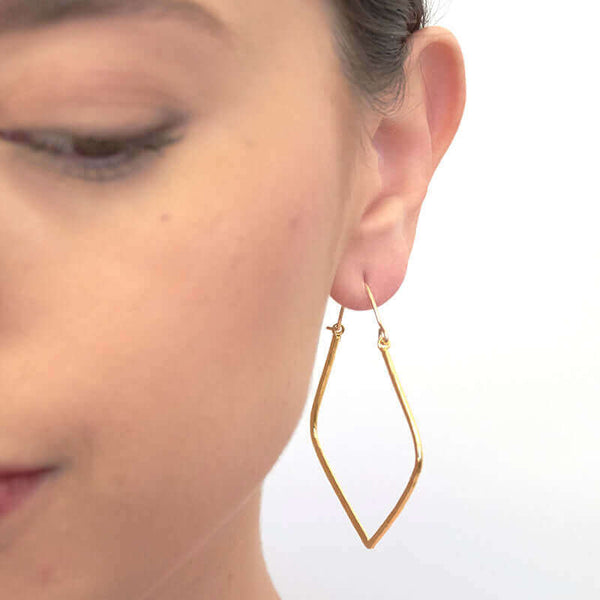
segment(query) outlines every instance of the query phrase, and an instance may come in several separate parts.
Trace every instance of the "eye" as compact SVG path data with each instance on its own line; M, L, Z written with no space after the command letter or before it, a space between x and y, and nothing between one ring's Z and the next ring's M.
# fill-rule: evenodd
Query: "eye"
M109 135L83 135L61 130L44 130L36 131L14 130L0 130L0 140L25 147L29 150L42 155L49 160L51 168L56 169L66 176L91 181L108 181L123 178L142 166L145 161L165 148L181 140L182 136L173 136L176 124L169 123L133 136Z

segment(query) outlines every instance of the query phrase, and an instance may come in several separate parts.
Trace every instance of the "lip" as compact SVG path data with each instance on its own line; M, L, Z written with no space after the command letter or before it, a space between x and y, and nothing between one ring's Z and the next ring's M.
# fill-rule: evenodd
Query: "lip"
M33 474L45 472L56 469L55 467L49 466L42 467L34 466L8 466L6 467L0 464L0 478L5 477L17 476L22 474L25 475Z
M47 476L57 468L53 467L33 468L12 467L8 468L0 467L0 519L12 512L17 508L28 498L32 495Z

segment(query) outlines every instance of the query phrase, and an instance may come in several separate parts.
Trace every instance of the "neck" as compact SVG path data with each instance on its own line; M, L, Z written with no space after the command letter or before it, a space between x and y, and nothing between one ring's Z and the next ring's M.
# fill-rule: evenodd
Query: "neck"
M148 591L138 600L198 600L208 598L217 598L221 600L280 600L268 572L263 553L260 532L260 514L262 491L261 484L224 524L211 535L202 546Z

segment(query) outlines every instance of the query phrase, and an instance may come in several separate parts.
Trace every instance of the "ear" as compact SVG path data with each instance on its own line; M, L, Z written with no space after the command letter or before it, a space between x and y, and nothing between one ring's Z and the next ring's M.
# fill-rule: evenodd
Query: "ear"
M466 97L464 64L460 46L451 32L438 26L420 29L409 37L409 53L405 67L406 77L404 100L395 113L388 116L372 115L368 127L370 143L366 145L367 156L362 169L378 170L378 176L366 172L363 180L369 182L361 188L360 206L346 236L346 244L338 265L331 292L333 299L347 308L363 311L372 307L362 281L368 284L378 305L382 305L398 290L404 279L415 236L418 216L433 174L453 139L462 118Z

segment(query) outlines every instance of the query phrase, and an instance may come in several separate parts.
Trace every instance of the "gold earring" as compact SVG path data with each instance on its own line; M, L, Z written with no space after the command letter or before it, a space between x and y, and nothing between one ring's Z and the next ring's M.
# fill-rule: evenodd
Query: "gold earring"
M405 505L414 489L422 467L422 449L420 437L411 411L407 402L389 353L390 341L380 319L373 295L367 283L363 282L373 308L379 326L378 341L378 347L382 354L395 391L400 401L405 416L408 422L412 436L415 453L415 463L410 479L397 503L377 531L369 539L339 486L325 458L317 436L317 422L319 409L332 366L338 344L345 329L342 323L344 308L342 305L336 324L326 328L331 330L333 335L324 368L318 386L311 411L310 424L311 437L316 453L328 479L364 545L369 549L373 548L390 527Z

